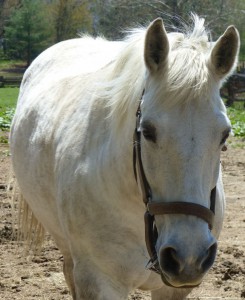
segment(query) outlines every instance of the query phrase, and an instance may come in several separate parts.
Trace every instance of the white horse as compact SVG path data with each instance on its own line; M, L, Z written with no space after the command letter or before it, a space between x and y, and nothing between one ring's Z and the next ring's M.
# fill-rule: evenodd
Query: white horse
M114 42L86 37L62 42L43 52L32 64L24 75L10 137L13 166L20 189L28 205L36 218L53 237L64 257L64 274L73 298L77 300L112 300L126 299L131 291L137 288L151 291L153 300L170 299L183 299L193 287L199 285L215 259L217 240L221 230L225 203L220 168L220 154L231 129L224 105L219 95L220 85L235 68L239 47L239 34L233 25L229 27L216 43L209 42L203 19L196 17L193 32L167 34L161 19L157 19L145 30L134 31L125 41ZM133 142L137 111L136 137ZM215 207L210 202L216 197ZM145 209L148 216L144 225ZM135 146L133 163L133 143ZM137 180L134 175L134 163Z

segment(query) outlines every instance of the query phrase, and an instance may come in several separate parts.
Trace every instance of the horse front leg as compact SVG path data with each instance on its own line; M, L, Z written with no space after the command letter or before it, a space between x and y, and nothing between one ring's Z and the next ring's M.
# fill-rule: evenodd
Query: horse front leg
M63 270L63 271L66 281L67 284L71 293L72 297L73 300L76 300L75 286L74 282L73 273L73 261L70 255L64 255Z
M189 288L187 289L182 289L169 287L165 285L161 288L153 291L151 291L151 294L152 300L182 300L186 299L186 296L193 290Z
M74 269L73 276L74 274L75 292L75 300L127 300L129 292L128 289L115 280L110 275L103 272L88 259L85 261L78 261L74 260Z

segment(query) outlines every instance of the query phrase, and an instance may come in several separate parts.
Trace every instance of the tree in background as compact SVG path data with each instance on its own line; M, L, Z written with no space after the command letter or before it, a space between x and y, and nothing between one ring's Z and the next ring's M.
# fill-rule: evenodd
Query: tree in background
M90 8L92 12L93 16L93 35L99 35L101 34L108 38L112 40L121 38L124 34L124 31L133 27L137 27L140 25L145 25L147 24L158 16L160 11L159 7L162 6L161 1L133 0L135 1L125 0L93 0Z
M18 5L19 5L21 0L0 0L0 38L3 37L4 28L5 24L9 17L11 13L11 10L17 6Z
M223 33L225 29L228 25L233 24L237 27L240 33L241 37L244 37L245 25L245 0L154 0L150 1L146 0L92 0L91 9L93 13L93 28L94 34L101 34L110 39L116 39L122 37L124 29L135 27L139 25L146 25L151 21L157 17L162 17L164 20L164 24L169 31L178 30L182 30L184 22L188 21L191 12L196 13L200 16L205 18L206 23L211 30L212 36L214 40ZM241 57L245 57L245 43L242 43L241 53Z
M12 57L25 60L28 66L31 63L32 59L38 55L41 51L45 49L50 42L50 38L52 33L52 28L49 27L49 23L47 18L46 7L44 6L42 1L36 0L35 1L29 0L22 0L20 5L14 10L10 16L7 26L4 27L5 31L4 37L6 42L7 53L9 57Z
M233 24L237 27L243 40L245 37L245 0L134 0L0 0L0 39L2 38L1 33L4 32L3 26L8 18L9 21L5 27L5 38L8 39L8 54L16 58L22 58L26 57L28 63L47 46L63 40L77 37L77 34L83 32L91 33L95 36L102 35L111 40L122 38L125 30L141 25L145 26L157 17L163 17L165 25L168 31L181 30L184 25L183 20L189 20L190 13L194 12L206 19L206 23L211 30L212 36L214 40L222 33L228 25ZM245 60L245 43L242 41L241 53L240 57Z
M91 32L92 21L92 17L88 7L89 1L69 0L53 0L50 5L54 28L55 30L55 43L63 40L77 37L78 33L85 32Z

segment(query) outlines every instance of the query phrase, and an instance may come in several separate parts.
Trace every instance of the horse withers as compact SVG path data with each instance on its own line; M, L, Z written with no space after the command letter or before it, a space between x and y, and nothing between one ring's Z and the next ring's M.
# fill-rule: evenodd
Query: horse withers
M234 26L230 26L215 43L209 41L203 20L195 16L193 30L185 33L166 33L162 20L157 18L146 30L136 30L123 41L114 42L86 37L62 42L43 52L31 65L24 75L10 137L13 168L22 194L32 214L52 236L64 257L64 274L73 299L96 300L127 299L130 292L136 288L152 291L152 300L171 299L183 299L195 286L199 285L214 261L217 247L217 239L221 230L225 203L220 168L220 154L231 129L224 105L219 95L219 90L223 82L235 68L239 49L239 35Z

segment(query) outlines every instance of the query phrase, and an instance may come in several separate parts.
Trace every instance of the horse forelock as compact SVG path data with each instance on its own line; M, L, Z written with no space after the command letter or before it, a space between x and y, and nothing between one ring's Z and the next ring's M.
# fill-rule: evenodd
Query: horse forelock
M209 35L204 26L204 20L193 15L194 25L191 30L185 27L185 32L177 33L169 33L170 51L168 61L168 68L162 70L158 77L159 83L156 93L167 94L171 96L163 98L164 104L175 104L192 99L196 99L212 90L210 77L210 73L207 66L207 59L212 47L209 41ZM107 103L110 108L110 116L115 118L119 123L132 109L134 114L145 85L146 72L146 67L144 63L144 44L146 29L138 29L133 31L125 38L125 46L111 66L109 72L109 80L103 87L102 96L108 99Z
M162 95L167 94L164 98L164 104L174 105L188 101L192 99L201 99L203 95L208 94L212 89L210 83L210 73L207 66L207 57L205 53L197 51L196 49L184 47L171 51L169 58L168 71L164 81L159 87L159 91Z
M168 71L165 81L165 88L167 87L168 91L171 95L171 97L166 97L166 101L170 101L170 104L174 104L192 99L199 99L201 95L207 94L209 89L212 90L210 79L210 73L206 63L213 45L209 41L209 34L204 25L204 19L200 18L193 14L193 19L194 23L193 28L186 28L186 31L175 35L175 39L170 39L171 49L168 64Z

